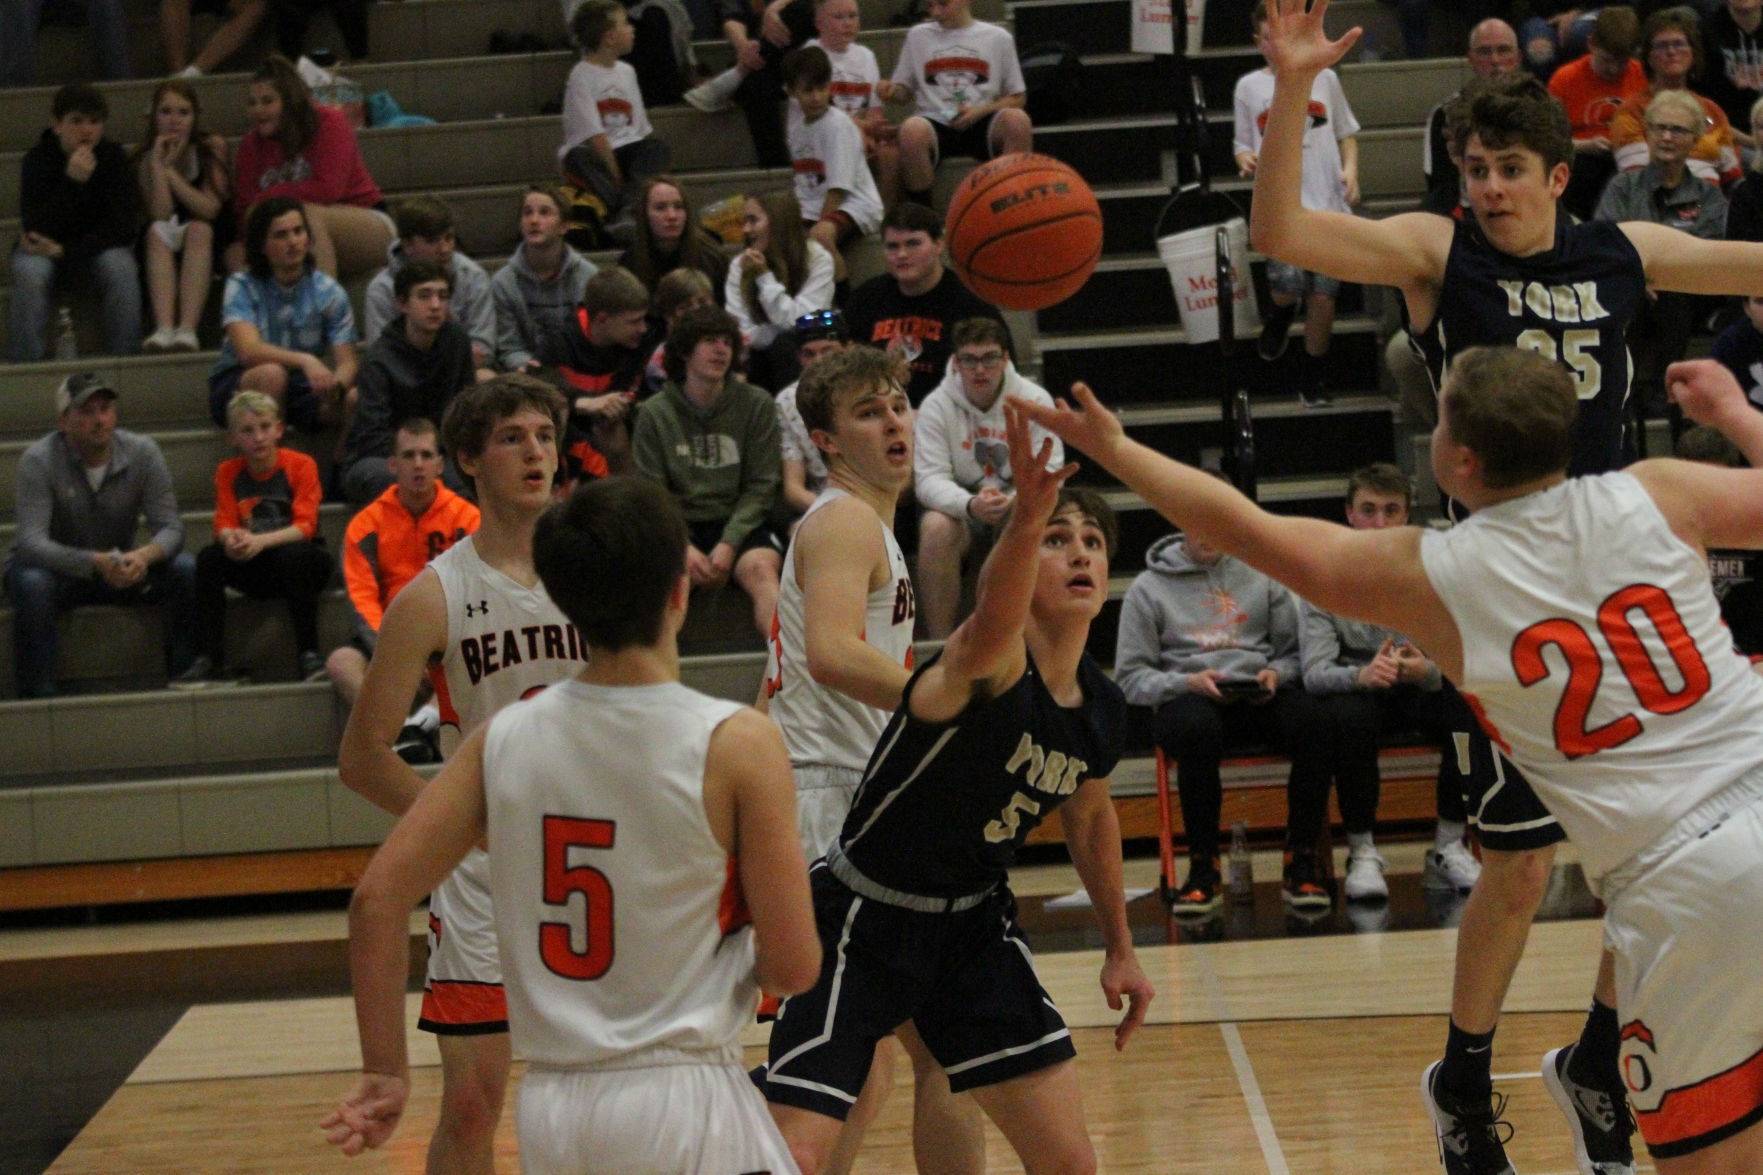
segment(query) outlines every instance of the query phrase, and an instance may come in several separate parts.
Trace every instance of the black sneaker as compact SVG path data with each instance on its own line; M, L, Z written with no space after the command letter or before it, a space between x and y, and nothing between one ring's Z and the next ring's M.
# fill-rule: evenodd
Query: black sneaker
M1171 901L1171 912L1176 915L1197 915L1208 914L1218 909L1222 902L1221 878L1215 858L1192 863L1186 881Z
M401 729L393 745L394 752L406 763L412 765L422 765L440 763L441 757L436 737L417 723L407 723Z
M1506 1101L1505 1094L1491 1094L1488 1104L1471 1107L1441 1103L1434 1090L1435 1076L1442 1063L1435 1061L1423 1071L1421 1090L1424 1103L1435 1130L1441 1163L1447 1175L1516 1175L1502 1145L1511 1138L1512 1128L1502 1117Z
M1283 356L1289 342L1290 328L1296 317L1300 303L1294 303L1289 306L1274 306L1267 316L1258 343L1257 350L1261 359L1271 362Z
M210 657L198 655L185 670L168 681L168 688L179 690L197 690L244 683L244 677L224 666L216 666Z
M1312 854L1296 854L1284 867L1282 894L1285 902L1295 911L1326 911L1332 907L1332 897L1318 877L1316 861Z
M1576 1161L1581 1175L1635 1175L1634 1157L1631 1139L1634 1128L1626 1097L1579 1084L1569 1076L1568 1067L1575 1044L1548 1052L1542 1059L1541 1073L1544 1085L1569 1123L1574 1140Z

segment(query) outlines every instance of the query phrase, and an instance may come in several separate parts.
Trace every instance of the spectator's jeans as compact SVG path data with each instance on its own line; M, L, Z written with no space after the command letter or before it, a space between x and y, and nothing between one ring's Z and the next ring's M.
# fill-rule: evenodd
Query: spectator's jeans
M26 86L34 83L35 41L44 0L0 0L0 86ZM107 79L126 79L133 76L129 58L127 18L121 0L81 0L91 27L100 74Z
M14 608L14 660L18 693L21 698L54 697L58 636L56 619L59 612L75 607L94 604L157 605L162 609L164 622L164 649L168 676L174 676L186 669L194 654L194 588L196 560L187 551L151 566L142 585L118 591L96 577L83 579L64 576L43 567L13 561L6 570L6 586Z
M48 332L59 262L16 248L12 256L13 285L10 318L11 358L14 362L34 362L46 357ZM137 262L131 248L116 247L101 251L92 261L89 275L72 275L87 279L98 288L102 300L104 345L108 353L124 355L136 353L140 347L142 314L141 291Z

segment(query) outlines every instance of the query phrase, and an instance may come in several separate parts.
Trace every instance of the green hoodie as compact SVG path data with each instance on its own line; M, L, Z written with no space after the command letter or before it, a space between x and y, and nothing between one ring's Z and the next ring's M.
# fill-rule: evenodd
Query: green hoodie
M641 404L632 441L633 459L637 470L662 482L676 497L688 524L723 522L720 540L738 548L767 517L781 486L781 459L776 407L769 393L731 377L717 402L706 411L692 403L678 384L670 380L661 392Z

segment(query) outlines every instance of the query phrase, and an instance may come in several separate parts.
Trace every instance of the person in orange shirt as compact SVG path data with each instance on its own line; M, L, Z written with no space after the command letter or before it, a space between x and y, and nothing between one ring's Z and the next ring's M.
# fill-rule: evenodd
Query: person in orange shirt
M1640 26L1633 7L1611 6L1600 9L1589 37L1589 53L1559 67L1551 77L1547 87L1566 109L1572 129L1575 151L1569 183L1560 200L1580 221L1591 218L1602 189L1616 169L1610 140L1610 123L1624 100L1649 89L1645 71L1634 56Z
M239 676L225 668L225 591L230 586L252 597L285 599L292 619L302 680L317 680L323 676L323 661L317 650L317 599L335 569L316 532L321 491L317 464L309 455L279 447L284 427L277 401L262 392L246 391L234 395L227 408L228 436L241 455L219 463L215 477L214 541L197 556L195 595L200 652L190 666L170 683L175 688L191 689L239 682Z
M1645 110L1653 95L1663 90L1686 89L1701 74L1703 58L1698 20L1680 7L1658 11L1648 18L1642 28L1643 63L1651 87L1626 99L1610 121L1610 139L1618 171L1641 169L1651 160L1645 132ZM1709 181L1727 185L1741 178L1742 171L1729 119L1719 105L1703 95L1696 94L1707 118L1688 159L1689 172Z
M343 572L355 628L349 642L332 651L324 666L344 706L352 708L362 686L386 608L394 596L436 556L479 527L479 508L441 483L443 459L434 422L414 417L397 428L393 453L387 460L396 481L352 518L344 538ZM418 710L395 745L405 755L429 749L431 727L438 725L438 712L432 724L425 721L431 705Z

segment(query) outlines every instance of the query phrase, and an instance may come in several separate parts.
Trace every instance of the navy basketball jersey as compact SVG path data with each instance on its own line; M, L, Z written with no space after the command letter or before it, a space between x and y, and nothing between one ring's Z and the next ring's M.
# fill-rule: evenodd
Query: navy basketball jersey
M1031 657L1022 678L1001 695L973 703L951 723L928 723L912 717L903 701L881 736L839 838L845 857L870 880L909 893L949 898L980 892L1002 880L1024 838L1086 780L1111 775L1120 754L1126 711L1124 695L1086 653L1077 670L1084 703L1071 709L1060 706L1041 680ZM906 684L906 700L935 657Z
M1490 246L1472 217L1457 221L1434 321L1414 338L1437 391L1453 358L1467 348L1484 345L1515 345L1532 349L1564 365L1574 376L1580 401L1569 473L1575 477L1618 469L1629 460L1624 431L1631 370L1625 335L1631 320L1647 298L1645 272L1637 251L1617 224L1600 221L1573 224L1564 212L1558 212L1555 247L1532 257L1513 257Z

